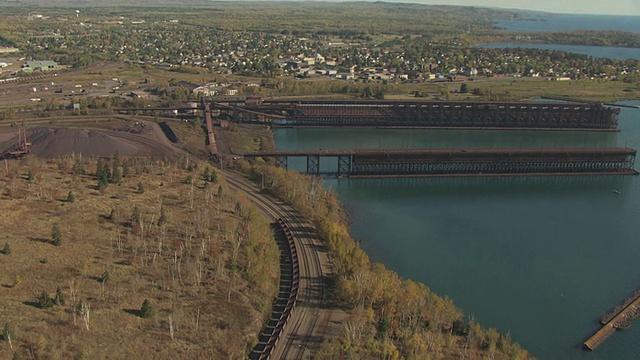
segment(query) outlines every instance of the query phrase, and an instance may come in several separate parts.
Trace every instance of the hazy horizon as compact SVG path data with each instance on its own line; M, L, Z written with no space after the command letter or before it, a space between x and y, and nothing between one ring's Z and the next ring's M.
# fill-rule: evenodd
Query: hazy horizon
M540 0L536 1L526 0L484 0L480 1L476 0L415 0L416 3L446 5L479 6L526 10L542 11L556 13L592 14L601 15L640 15L640 0L615 0L607 2L598 0L563 1L551 0ZM391 0L390 1L395 2L398 0Z
M540 0L536 1L526 0L207 0L186 0L179 4L186 7L190 3L203 4L207 2L247 2L251 1L278 2L286 1L297 2L338 2L342 3L353 2L379 2L433 5L466 6L529 11L535 11L564 14L622 15L627 16L640 16L640 0L614 0L607 2L599 0L567 0L563 1L553 0ZM48 4L76 2L78 0L46 0ZM163 4L172 3L168 0L148 0L142 2L147 5L157 2ZM23 3L38 3L45 0L26 0ZM78 5L87 5L93 1L79 1ZM101 0L101 5L107 5L112 0ZM122 3L127 1L117 0L114 3Z
M609 2L603 2L599 0L582 0L578 1L574 0L565 1L551 0L540 0L536 1L526 0L484 0L480 1L476 0L381 0L382 2L397 3L411 3L431 5L469 6L532 11L538 11L554 13L571 14L617 15L640 16L640 0L613 0ZM355 2L359 0L310 0L313 2ZM375 2L380 0L364 0L370 2ZM287 0L297 2L306 0ZM238 0L241 1L257 1L255 0ZM266 1L279 1L277 0L263 0ZM230 1L239 1L237 0L227 0Z

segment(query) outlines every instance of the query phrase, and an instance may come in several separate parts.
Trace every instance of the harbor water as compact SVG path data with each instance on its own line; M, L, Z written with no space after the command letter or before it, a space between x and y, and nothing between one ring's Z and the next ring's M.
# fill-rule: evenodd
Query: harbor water
M640 321L632 325L631 329L617 332L594 352L584 351L580 345L600 327L598 319L640 287L640 267L636 266L640 251L640 176L576 176L570 177L460 178L414 179L327 179L326 186L336 192L350 215L352 235L375 261L381 262L404 277L424 282L442 296L449 296L471 318L510 336L541 359L637 359L640 353ZM274 129L278 149L400 148L609 147L613 146L640 148L640 109L622 108L619 133L520 131L337 129ZM290 166L304 168L303 161L291 161ZM640 101L629 101L628 105L640 105Z

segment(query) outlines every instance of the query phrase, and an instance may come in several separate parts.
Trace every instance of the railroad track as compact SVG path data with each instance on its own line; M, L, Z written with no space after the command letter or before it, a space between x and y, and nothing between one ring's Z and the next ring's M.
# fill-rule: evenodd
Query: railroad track
M273 341L274 345L265 359L306 359L311 357L315 345L319 343L328 328L332 311L327 309L326 287L323 279L330 274L330 268L327 256L321 256L318 249L322 249L322 244L310 224L295 210L277 198L260 192L257 187L240 176L229 172L224 172L225 178L230 186L246 193L250 200L260 207L265 214L273 220L281 219L282 223L292 238L294 250L297 254L299 270L299 285L297 291L297 300L282 330L273 334L278 337Z

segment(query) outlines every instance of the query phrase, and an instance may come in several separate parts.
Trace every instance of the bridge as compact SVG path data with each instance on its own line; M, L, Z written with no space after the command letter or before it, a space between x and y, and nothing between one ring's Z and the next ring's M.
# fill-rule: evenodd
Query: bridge
M608 174L613 175L638 174L634 169L636 150L625 148L559 148L555 149L542 148L538 149L422 149L400 150L330 150L257 152L244 154L244 158L254 162L257 158L274 159L277 165L287 168L289 158L296 157L306 158L306 173L313 175L328 175L342 177L410 177L433 176L504 176L527 175L587 175ZM335 165L332 169L326 170L326 166L321 167L321 162L325 162L329 165Z

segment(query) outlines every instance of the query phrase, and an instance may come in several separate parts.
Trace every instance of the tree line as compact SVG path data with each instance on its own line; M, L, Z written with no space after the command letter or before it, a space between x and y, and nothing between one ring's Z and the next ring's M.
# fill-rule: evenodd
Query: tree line
M495 329L485 329L471 319L465 318L450 299L441 297L431 291L426 285L403 279L379 263L372 263L366 254L349 235L344 214L336 197L332 192L324 190L321 180L303 175L297 172L268 165L252 165L240 160L238 167L256 181L264 181L265 188L296 208L315 225L316 230L326 245L333 260L335 276L333 280L339 302L351 310L341 335L323 344L318 356L327 359L354 358L416 359L435 358L472 358L487 357L495 359L530 359L528 352L510 339L508 335L499 334Z

